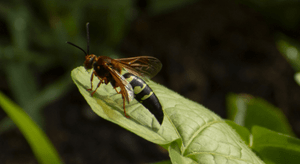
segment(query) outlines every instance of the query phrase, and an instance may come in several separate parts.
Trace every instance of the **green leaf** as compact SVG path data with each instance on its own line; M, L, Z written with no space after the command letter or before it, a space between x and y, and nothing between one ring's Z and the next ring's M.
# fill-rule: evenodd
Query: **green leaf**
M253 140L253 145L252 147L265 162L269 164L298 164L300 160L300 140L296 138L272 131L268 129L261 127L257 126L253 126L252 130Z
M291 65L294 69L296 71L300 71L300 58L299 51L300 47L299 42L298 40L294 40L287 36L283 34L278 34L277 37L277 42L276 40L277 47L280 52L286 59Z
M300 72L299 72L295 74L294 78L295 80L298 84L299 86L300 84Z
M250 131L246 128L235 123L235 122L228 120L224 121L229 125L238 133L245 143L246 144L249 146L250 146Z
M227 96L228 112L228 117L239 125L243 126L251 130L252 126L257 125L276 131L281 133L288 134L294 136L294 134L285 116L281 110L270 104L264 100L259 98L254 98L253 96L245 94L238 95L232 94Z
M90 88L90 80L91 72L89 73L82 67L78 67L71 72L72 77L79 90L94 112L103 118L119 125L151 142L158 144L169 150L170 156L172 163L179 163L183 162L192 163L245 163L251 163L256 164L263 163L244 143L237 133L218 116L204 107L179 95L168 89L151 81L148 84L153 90L159 99L162 105L165 117L161 126L150 112L135 100L126 106L127 113L130 117L129 119L124 116L121 95L116 92L110 84L106 85L102 84L92 98L90 94L86 89ZM95 87L99 81L96 77L93 82Z
M62 163L55 149L47 137L43 132L32 120L22 109L10 100L3 94L0 91L0 105L7 114L14 122L18 127L24 136L31 147L34 154L39 162L39 163L48 164L53 164Z
M187 157L182 156L180 152L180 148L176 142L173 142L169 147L169 153L171 160L173 164L175 163L176 164L176 163L181 164L181 163L188 164L197 164L196 162L191 159Z

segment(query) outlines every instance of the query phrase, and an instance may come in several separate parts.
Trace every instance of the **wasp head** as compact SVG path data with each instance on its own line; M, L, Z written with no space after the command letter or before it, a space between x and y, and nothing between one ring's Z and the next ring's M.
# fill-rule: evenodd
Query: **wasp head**
M90 55L86 55L85 58L86 59L84 63L85 70L86 69L92 69L93 68L93 64L96 60L97 56L96 58L96 55L92 54Z

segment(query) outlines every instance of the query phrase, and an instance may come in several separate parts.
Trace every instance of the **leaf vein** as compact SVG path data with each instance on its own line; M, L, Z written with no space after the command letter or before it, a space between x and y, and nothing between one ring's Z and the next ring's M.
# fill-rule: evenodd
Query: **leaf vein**
M213 124L220 123L224 121L218 120L214 120L216 121L209 122L203 126L198 129L191 138L191 140L187 142L187 143L185 146L183 142L182 145L183 143L182 147L183 149L182 151L183 155L186 149L187 151L187 149L192 142L193 140L194 142L195 137L205 129Z

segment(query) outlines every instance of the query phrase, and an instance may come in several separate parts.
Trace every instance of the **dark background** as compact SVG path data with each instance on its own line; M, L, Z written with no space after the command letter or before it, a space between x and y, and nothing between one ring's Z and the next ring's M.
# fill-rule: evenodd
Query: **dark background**
M15 0L8 2L0 2L0 89L24 109L45 131L66 164L71 163L79 164L88 163L116 163L120 164L139 163L147 163L168 159L167 151L99 117L93 113L71 80L70 71L74 68L83 64L85 58L80 50L64 43L70 41L85 49L86 43L86 22L90 22L91 52L97 55L104 55L116 58L145 55L157 57L163 64L162 70L153 80L173 90L190 99L202 104L222 117L226 119L226 94L231 93L244 93L263 98L281 109L287 117L296 135L300 136L299 108L300 104L300 88L295 82L293 77L298 67L292 67L284 55L279 52L277 44L284 35L298 42L300 34L300 3L289 1L280 2L274 1L236 1L214 0L208 1L160 0L88 1L48 0L42 1L32 0L28 1ZM0 110L0 160L4 163L38 163L25 139L17 128L7 118L5 112Z

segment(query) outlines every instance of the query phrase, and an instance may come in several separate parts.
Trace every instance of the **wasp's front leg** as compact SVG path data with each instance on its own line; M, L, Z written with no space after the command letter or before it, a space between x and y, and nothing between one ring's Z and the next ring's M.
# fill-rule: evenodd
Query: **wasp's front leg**
M101 79L97 86L95 90L91 93L91 96L93 96L93 95L100 86L103 81Z
M91 80L90 78L91 84L91 88L89 89L86 90L88 91L92 91L93 87L93 78L96 73L95 72L94 70L93 73L91 75Z

